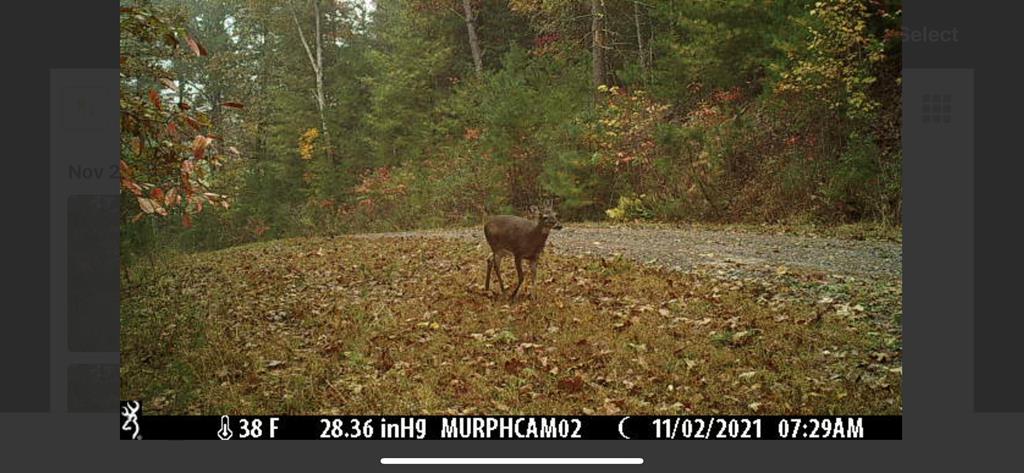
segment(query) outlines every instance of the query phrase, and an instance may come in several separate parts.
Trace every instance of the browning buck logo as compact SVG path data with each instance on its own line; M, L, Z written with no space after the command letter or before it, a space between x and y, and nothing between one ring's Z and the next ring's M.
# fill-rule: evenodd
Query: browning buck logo
M126 436L125 432L130 432L130 438L134 440L139 438L138 436L140 429L138 422L138 414L141 407L139 401L128 401L122 402L121 409L121 416L123 421L121 426L122 438Z

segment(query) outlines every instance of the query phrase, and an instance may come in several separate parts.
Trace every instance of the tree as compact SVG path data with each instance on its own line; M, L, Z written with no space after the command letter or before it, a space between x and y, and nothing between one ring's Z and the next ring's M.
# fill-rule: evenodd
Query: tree
M663 0L377 0L369 7L361 0L264 2L247 0L124 0L130 4L122 13L122 183L126 217L175 214L194 224L192 230L169 230L147 218L150 227L214 246L261 238L472 222L482 213L515 211L543 197L557 196L567 217L773 221L795 218L827 221L871 219L898 223L899 195L899 0ZM225 194L232 195L230 210L197 215L200 206L226 205Z
M315 81L315 89L314 96L320 118L322 132L328 156L332 156L330 132L327 122L326 113L326 101L324 89L324 66L322 44L320 0L312 0L312 13L314 21L314 34L312 41L315 48L315 57L307 40L293 5L289 1L289 6L293 20L303 47L308 57Z
M479 78L483 71L483 66L479 41L476 34L476 29L475 25L476 19L471 7L470 0L462 0L462 4L464 12L468 36L469 43L476 73Z
M591 0L591 16L592 22L591 26L592 46L592 84L594 88L605 84L605 79L606 75L605 68L604 19L603 0Z
M192 214L203 212L204 205L213 204L228 206L227 196L209 190L208 176L223 164L225 151L237 153L237 149L223 145L224 137L216 134L208 114L198 111L185 97L184 87L169 70L168 63L186 60L190 56L207 56L206 48L184 28L185 19L149 6L126 6L121 8L120 112L121 139L120 179L122 188L134 203L130 206L122 205L122 209L137 209L131 220L135 221L145 216L168 216L174 211L180 212L183 225L190 226ZM242 104L230 102L231 108L240 108ZM179 98L175 103L169 99L173 93Z
M634 13L634 19L637 45L638 65L642 75L646 82L647 73L646 60L644 50L643 39L640 18L640 2L635 0L633 1Z

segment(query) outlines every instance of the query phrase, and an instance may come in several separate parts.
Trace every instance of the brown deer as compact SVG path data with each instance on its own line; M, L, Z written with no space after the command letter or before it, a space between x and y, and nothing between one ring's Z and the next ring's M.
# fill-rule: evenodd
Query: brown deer
M550 202L541 209L531 205L530 211L535 220L508 215L493 216L484 224L484 233L493 254L487 259L487 275L484 289L489 292L492 267L502 294L506 292L500 272L501 259L505 256L513 256L518 277L516 286L511 295L510 300L514 301L523 283L522 259L529 261L530 275L529 291L532 293L535 280L537 263L546 243L550 230L563 228L562 227Z

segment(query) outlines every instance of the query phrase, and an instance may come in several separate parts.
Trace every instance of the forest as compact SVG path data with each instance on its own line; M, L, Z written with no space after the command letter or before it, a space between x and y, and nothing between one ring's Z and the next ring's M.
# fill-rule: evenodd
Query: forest
M900 4L890 0L671 0L491 0L355 1L150 0L125 2L121 10L121 111L122 255L126 257L155 248L210 249L275 238L476 225L488 214L521 213L541 199L554 199L563 220L835 225L860 222L898 229L901 223L900 80Z
M120 9L121 399L140 399L147 414L574 414L902 414L901 5L892 0L282 0L125 0ZM521 276L504 264L510 295L490 281L492 249L484 221L548 230L527 266L532 274L517 300Z

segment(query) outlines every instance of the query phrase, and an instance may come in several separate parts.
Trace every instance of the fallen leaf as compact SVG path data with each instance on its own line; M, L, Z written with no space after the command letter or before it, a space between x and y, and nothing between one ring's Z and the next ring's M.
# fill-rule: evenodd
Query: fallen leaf
M564 378L559 381L558 384L559 389L566 391L571 393L580 391L582 389L584 382L582 378L578 375L576 376Z

